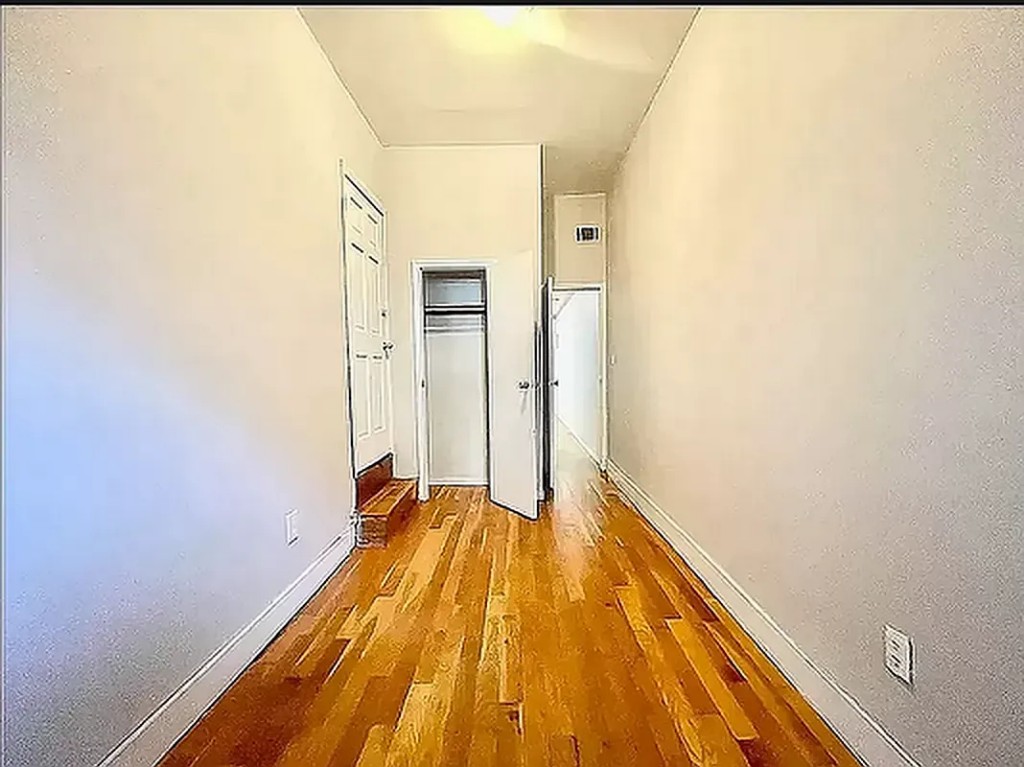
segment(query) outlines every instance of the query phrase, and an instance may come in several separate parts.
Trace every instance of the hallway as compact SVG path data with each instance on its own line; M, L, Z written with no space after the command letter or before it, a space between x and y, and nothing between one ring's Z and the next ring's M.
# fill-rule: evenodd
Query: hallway
M749 767L1007 767L1024 755L1024 191L1024 6L898 8L605 5L450 6L3 7L3 348L0 354L3 572L0 767L330 767L334 765L745 765ZM419 482L438 486L430 503L414 504Z
M579 446L564 431L560 437L556 499L533 524L488 503L484 488L445 488L415 511L411 526L385 550L357 550L292 623L163 761L163 767L231 765L307 767L361 765L659 765L856 765L855 761L668 547L595 471Z

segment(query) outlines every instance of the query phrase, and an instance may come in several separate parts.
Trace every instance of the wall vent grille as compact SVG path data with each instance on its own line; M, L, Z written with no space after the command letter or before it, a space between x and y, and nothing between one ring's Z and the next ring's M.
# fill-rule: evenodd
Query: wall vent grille
M575 229L575 242L579 244L587 244L599 242L600 238L600 226L592 224L578 225Z

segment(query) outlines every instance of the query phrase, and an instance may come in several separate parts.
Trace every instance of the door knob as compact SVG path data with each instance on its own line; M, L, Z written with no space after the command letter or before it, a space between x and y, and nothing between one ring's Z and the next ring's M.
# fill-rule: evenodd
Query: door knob
M531 385L529 381L525 380L518 381L518 388L521 390L528 390Z
M550 381L550 385L554 386L558 386L560 384L559 383L558 379L553 379L555 380Z

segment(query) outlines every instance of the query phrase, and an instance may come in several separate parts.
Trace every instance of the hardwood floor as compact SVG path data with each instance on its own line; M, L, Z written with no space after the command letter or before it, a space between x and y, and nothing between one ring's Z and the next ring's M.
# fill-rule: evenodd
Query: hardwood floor
M560 440L557 500L532 523L488 503L484 488L444 488L416 511L408 527L384 550L357 550L306 608L162 762L163 767L411 765L784 765L788 767L851 766L856 761L668 546L593 468L569 436Z

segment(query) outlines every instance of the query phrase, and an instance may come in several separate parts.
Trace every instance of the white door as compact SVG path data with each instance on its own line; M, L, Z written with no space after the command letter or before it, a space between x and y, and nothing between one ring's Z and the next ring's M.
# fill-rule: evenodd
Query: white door
M350 373L350 390L355 448L355 469L360 471L391 452L393 444L390 405L390 381L389 360L391 344L388 336L387 287L387 273L384 257L383 238L384 234L383 215L359 188L345 178L345 267Z
M488 270L487 334L488 356L489 443L491 464L490 492L492 501L530 518L538 517L537 487L536 380L536 357L535 344L536 312L535 258L532 252L497 259Z

